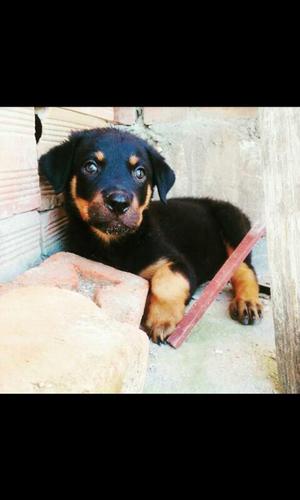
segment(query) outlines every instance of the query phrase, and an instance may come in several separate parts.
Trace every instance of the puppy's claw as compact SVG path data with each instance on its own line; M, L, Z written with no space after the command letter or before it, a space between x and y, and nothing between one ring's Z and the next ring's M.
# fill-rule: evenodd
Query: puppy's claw
M262 317L262 306L259 302L251 300L246 301L242 299L234 298L231 302L229 308L230 315L232 319L239 321L242 325L253 325L257 324Z

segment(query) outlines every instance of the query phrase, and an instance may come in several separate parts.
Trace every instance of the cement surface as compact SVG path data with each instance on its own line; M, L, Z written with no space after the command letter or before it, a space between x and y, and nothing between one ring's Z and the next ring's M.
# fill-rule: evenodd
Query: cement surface
M244 326L231 319L228 313L228 305L231 298L231 286L228 285L206 312L200 321L194 328L191 335L180 348L176 350L167 345L158 345L151 343L148 370L143 393L280 393L280 387L278 382L275 355L275 341L271 305L271 301L266 295L261 295L261 299L264 305L264 318L259 324L252 326ZM263 282L269 282L266 241L260 240L253 252L253 263L256 269L259 280ZM199 288L194 296L199 296L203 287Z

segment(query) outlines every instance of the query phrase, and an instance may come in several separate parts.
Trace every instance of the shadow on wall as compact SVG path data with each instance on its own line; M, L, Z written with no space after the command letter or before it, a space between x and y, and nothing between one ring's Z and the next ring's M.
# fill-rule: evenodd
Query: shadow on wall
M39 114L35 114L35 138L37 145L42 135L42 124L41 120L38 115Z

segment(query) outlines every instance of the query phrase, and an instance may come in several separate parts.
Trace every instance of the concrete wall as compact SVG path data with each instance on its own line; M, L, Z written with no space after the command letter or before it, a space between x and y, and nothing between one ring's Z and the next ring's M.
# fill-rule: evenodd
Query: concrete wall
M67 225L67 217L63 208L63 195L56 196L46 180L38 176L38 157L66 138L71 130L106 126L112 124L125 128L146 139L160 150L177 174L177 180L169 196L210 196L234 202L242 208L253 221L257 219L264 220L263 209L263 192L262 188L256 108L182 108L86 107L71 107L29 108L0 108L0 283L11 279L28 268L40 262L42 258L63 249ZM35 112L39 116L42 126L42 134L37 146L35 140Z
M258 108L192 108L183 107L179 108L143 108L143 119L129 128L151 141L162 153L175 171L177 176L176 182L169 196L209 196L233 202L243 209L253 222L257 220L264 222L264 207L258 124Z

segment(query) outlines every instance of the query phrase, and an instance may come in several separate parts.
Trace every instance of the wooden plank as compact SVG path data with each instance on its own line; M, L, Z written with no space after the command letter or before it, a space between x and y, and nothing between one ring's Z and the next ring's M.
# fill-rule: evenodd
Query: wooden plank
M300 393L300 169L299 165L300 153L300 108L259 108L259 120L261 137L263 174L264 184L266 224L268 236L268 257L271 276L272 296L272 303L279 378L284 391L288 393Z
M177 348L185 341L190 334L193 327L203 315L222 289L223 289L235 271L247 256L250 252L256 243L265 233L265 227L259 224L255 224L251 229L214 277L206 287L199 298L177 326L172 334L168 337L168 342L172 347Z

